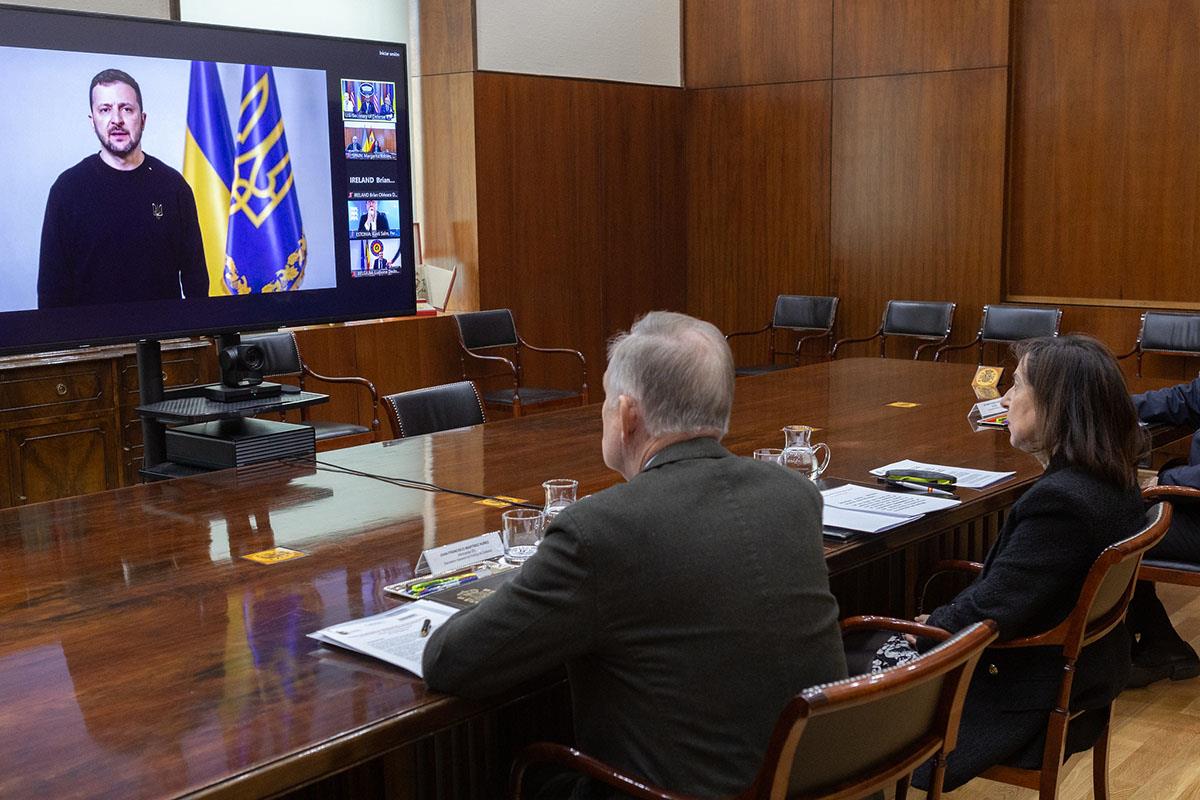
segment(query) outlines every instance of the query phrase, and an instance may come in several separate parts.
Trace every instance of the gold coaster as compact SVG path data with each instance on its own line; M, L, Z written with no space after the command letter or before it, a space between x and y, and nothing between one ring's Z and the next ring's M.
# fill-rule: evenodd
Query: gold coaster
M897 401L886 404L888 407L903 408L907 409L919 407L919 403L903 401Z
M306 557L307 553L290 549L285 547L278 547L243 556L243 558L262 564L268 565L298 558Z

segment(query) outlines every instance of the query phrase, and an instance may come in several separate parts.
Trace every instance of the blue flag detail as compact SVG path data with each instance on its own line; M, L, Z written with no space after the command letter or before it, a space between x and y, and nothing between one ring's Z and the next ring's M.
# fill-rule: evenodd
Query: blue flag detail
M191 65L183 164L183 174L195 197L209 279L209 295L226 295L230 292L223 279L225 266L231 190L234 174L235 148L224 97L216 65L211 62L193 61Z
M224 281L233 294L287 291L299 288L307 261L307 242L304 233L284 125L272 68L254 65L245 65L241 105L236 135L235 175L233 179Z

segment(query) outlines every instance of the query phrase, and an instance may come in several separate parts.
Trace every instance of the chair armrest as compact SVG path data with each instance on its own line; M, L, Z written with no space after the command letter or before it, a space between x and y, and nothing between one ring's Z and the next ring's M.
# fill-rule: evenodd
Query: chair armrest
M533 351L545 353L557 353L574 355L582 364L586 365L586 360L582 353L573 349L565 348L546 348L535 346L519 338L521 345Z
M982 337L978 336L969 342L957 345L949 344L941 345L935 352L934 361L939 361L943 352L961 350L976 346L980 343Z
M872 341L881 335L881 331L877 330L875 333L869 336L860 338L848 338L836 341L831 350L831 358L836 358L837 352L840 347L845 344L859 343Z
M623 774L606 764L569 747L553 743L539 742L527 746L515 760L510 774L509 797L513 800L520 800L524 773L531 764L548 763L565 767L612 787L629 796L643 800L690 800L690 798L646 784Z
M517 374L517 369L513 362L505 357L499 356L481 355L469 349L463 348L463 352L467 355L479 360L500 362L507 366L512 373L515 381Z
M807 341L827 337L832 338L833 333L832 329L827 329L821 332L810 334L798 337L797 344L795 350L795 356L798 362L801 355L801 351L804 345ZM830 354L827 348L826 355Z
M1115 356L1119 360L1124 359L1134 355L1140 350L1140 343L1137 343L1129 352Z
M1162 500L1177 500L1200 501L1200 489L1182 486L1155 485L1142 491L1142 497L1147 503Z
M726 341L734 337L756 335L769 331L772 326L770 322L760 328L754 330L733 332L725 335Z
M914 350L914 360L919 360L921 353L925 350L932 347L938 347L943 346L948 337L943 337L939 340L920 345ZM936 359L936 350L935 352L935 361Z
M306 364L302 364L302 373L318 381L336 384L354 384L362 386L367 390L371 398L372 408L372 418L370 429L375 435L373 441L378 441L378 435L381 425L379 411L379 396L375 385L367 379L359 376L326 376L315 372Z
M917 598L918 612L927 613L926 601L930 588L939 577L949 574L959 573L973 576L977 575L982 571L983 565L977 562L962 560L943 560L935 563L932 571L921 584L920 592Z
M863 630L883 630L912 635L918 637L925 637L940 642L949 639L952 634L940 628L913 621L880 616L867 615L847 618L841 622L841 629L843 633Z

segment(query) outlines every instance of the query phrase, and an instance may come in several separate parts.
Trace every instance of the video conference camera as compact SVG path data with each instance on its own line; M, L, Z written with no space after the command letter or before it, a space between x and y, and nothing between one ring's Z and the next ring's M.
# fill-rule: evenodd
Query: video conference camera
M281 392L280 384L262 381L268 366L267 352L257 344L244 344L239 342L220 347L218 353L221 383L205 387L206 396L210 399L222 402L250 399L258 399L278 396Z

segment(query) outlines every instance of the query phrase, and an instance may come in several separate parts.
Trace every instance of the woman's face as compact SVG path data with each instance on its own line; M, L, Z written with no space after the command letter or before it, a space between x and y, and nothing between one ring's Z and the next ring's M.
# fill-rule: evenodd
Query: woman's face
M1013 385L1002 399L1002 403L1008 411L1008 427L1012 446L1023 451L1033 453L1040 449L1037 439L1040 426L1040 413L1031 388L1028 383L1025 369L1026 363L1022 358L1015 372Z

